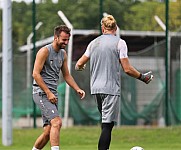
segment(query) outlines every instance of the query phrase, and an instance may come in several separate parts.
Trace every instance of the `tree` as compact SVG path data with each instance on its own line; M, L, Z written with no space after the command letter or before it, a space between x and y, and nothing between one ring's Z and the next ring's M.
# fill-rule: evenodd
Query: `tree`
M57 13L60 9L64 13L73 25L74 29L99 29L100 25L100 20L99 15L100 11L99 4L99 0L93 0L89 1L85 0L61 0L57 3L52 3L52 0L47 0L36 4L36 22L43 21L43 26L36 32L36 39L39 40L53 35L53 28L58 25L63 23L59 17ZM137 1L135 2L131 0L103 0L103 11L114 16L117 21L118 26L123 30L156 31L160 31L162 30L155 20L153 16L158 15L165 23L165 4L157 2L144 2L142 3ZM32 31L32 3L28 4L24 2L20 2L20 3L13 1L12 6L12 17L13 39L13 48L18 52L17 48L25 44L28 36ZM181 24L181 10L180 12L181 4L181 0L176 1L178 2L170 2L169 25L169 31L176 31L180 28ZM0 41L0 45L2 48L2 40ZM2 39L2 35L1 33L0 39ZM2 17L2 11L0 11L1 15ZM2 18L1 23L0 28L2 24ZM0 31L2 33L2 27Z
M143 3L138 3L135 5L131 6L129 10L125 13L124 17L125 23L125 30L129 30L148 31L161 31L163 30L157 23L154 18L155 15L159 16L164 23L165 21L165 3L151 2L145 2ZM181 25L181 14L180 7L181 9L181 4L178 0L178 2L170 2L169 10L169 30L172 31L177 31L178 29Z

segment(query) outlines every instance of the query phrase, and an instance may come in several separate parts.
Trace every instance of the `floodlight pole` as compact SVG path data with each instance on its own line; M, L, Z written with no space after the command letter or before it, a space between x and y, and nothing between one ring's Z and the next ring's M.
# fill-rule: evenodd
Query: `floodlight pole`
M165 82L165 109L166 107L165 112L165 123L168 127L169 123L169 108L170 92L170 40L172 39L170 39L168 23L168 0L166 2L166 23L164 24L161 19L157 16L155 15L154 17L157 22L160 26L165 32L166 43L165 44L166 50L165 59L166 57L165 62L165 75L166 73Z
M67 26L67 27L71 29L70 35L71 34L69 41L68 48L68 67L71 74L72 57L72 53L73 41L73 27L72 25L66 17L62 11L58 11L58 14L59 16L62 20ZM69 109L69 102L70 92L70 88L68 84L66 84L65 97L65 103L64 114L64 118L65 128L69 127L68 126Z
M166 26L165 25L160 18L156 15L154 17L156 21L165 32L166 30Z
M100 22L103 16L103 0L99 0L99 14ZM101 24L100 24L99 28L100 26L100 35L102 33Z
M10 146L12 143L12 105L13 89L12 66L13 62L12 47L12 7L11 0L7 0L3 1L3 25L3 36L2 34L3 40L3 44L2 63L2 107L2 144L5 146Z
M165 7L166 11L165 9L166 15L165 13L166 27L165 33L166 35L166 63L165 61L166 65L166 88L165 93L166 93L165 97L166 95L165 100L165 108L166 106L165 119L166 119L165 122L168 127L169 123L169 109L170 93L170 39L171 41L169 34L169 0L166 0L165 3L166 6Z
M27 87L28 88L29 88L31 84L31 48L32 50L31 45L31 41L34 35L34 34L32 31L27 38L27 43L28 47L27 52L27 85L26 83ZM36 26L35 25L35 30L38 30L43 23L42 22L38 22Z
M181 71L181 45L180 45L180 71ZM180 82L180 85L181 85L181 82ZM181 80L180 80L181 81Z
M36 44L35 46L36 40L36 32L35 28L36 24L36 5L35 0L33 0L32 7L32 25L33 35L34 33L33 38L33 63L34 63L36 55ZM33 125L35 129L37 127L36 120L36 105L34 101L33 102Z
M30 89L31 83L32 85L31 80L32 65L30 64L32 64L31 59L32 61L31 53L31 49L32 49L31 45L31 41L34 35L33 31L32 31L27 38L27 47L28 45L27 49L28 47L27 52L27 72L26 76L27 75L26 82L27 90L29 87ZM38 30L43 23L42 22L38 22L36 26L35 25L35 30ZM28 112L27 117L28 121L29 119L29 126L30 124L30 115ZM28 96L27 97L28 99Z

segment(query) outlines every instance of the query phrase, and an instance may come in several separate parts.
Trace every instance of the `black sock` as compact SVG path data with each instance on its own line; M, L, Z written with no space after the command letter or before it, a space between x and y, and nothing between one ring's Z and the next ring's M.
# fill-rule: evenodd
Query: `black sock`
M99 140L98 146L98 150L108 150L110 145L111 140L111 136L113 125L114 127L114 122L110 123L102 123L102 130Z

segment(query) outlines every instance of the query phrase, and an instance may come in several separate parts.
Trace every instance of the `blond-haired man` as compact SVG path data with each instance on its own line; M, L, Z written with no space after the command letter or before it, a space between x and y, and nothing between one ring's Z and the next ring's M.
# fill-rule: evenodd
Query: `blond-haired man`
M125 73L148 84L152 80L153 76L150 72L143 74L136 70L129 62L127 51L127 46L125 41L116 36L117 25L116 21L112 15L106 15L101 21L102 35L90 42L85 52L81 58L77 62L75 68L77 70L83 70L87 61L90 60L90 70L91 80L90 84L91 88L91 93L96 100L98 109L102 117L102 131L99 139L98 146L98 150L108 150L110 145L111 139L111 135L114 124L118 119L118 115L120 107L119 101L120 97L120 73L121 65Z

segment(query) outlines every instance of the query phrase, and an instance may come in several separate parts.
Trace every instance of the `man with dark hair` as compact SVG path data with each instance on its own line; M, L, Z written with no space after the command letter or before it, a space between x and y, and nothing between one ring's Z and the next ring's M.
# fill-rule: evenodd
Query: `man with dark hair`
M69 72L67 64L67 55L65 50L64 50L69 41L70 34L70 30L66 25L62 25L54 28L54 39L52 43L41 48L37 53L33 71L33 79L34 77L33 86L33 96L34 102L38 105L40 109L42 114L43 124L44 131L37 139L32 150L41 150L47 143L50 139L51 150L59 150L60 130L62 125L62 121L59 115L58 110L58 98L57 87L60 73L60 69L67 84L74 89L81 98L81 99L85 97L85 91L81 90L72 77Z

